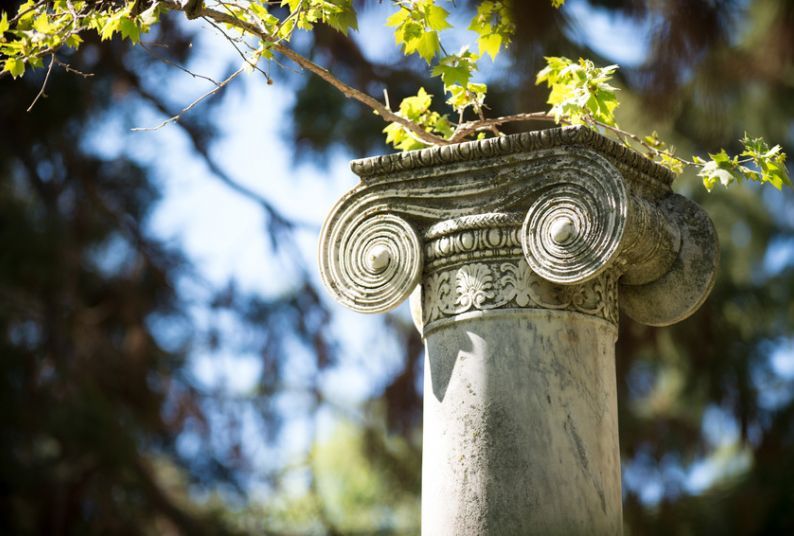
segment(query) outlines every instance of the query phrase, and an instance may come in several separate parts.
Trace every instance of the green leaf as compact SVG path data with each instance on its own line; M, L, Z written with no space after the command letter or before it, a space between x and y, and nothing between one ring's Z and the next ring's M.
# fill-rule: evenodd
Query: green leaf
M133 44L137 44L140 40L140 28L135 21L128 17L125 16L120 18L119 25L119 30L123 38L129 39Z
M271 32L278 25L279 19L270 13L265 6L256 2L251 2L249 8L250 11L263 26Z
M681 174L684 170L684 163L674 157L674 147L669 150L660 154L656 158L656 162L664 167L668 169L677 175Z
M431 110L432 96L426 92L424 88L420 88L415 96L404 98L400 105L398 115L410 121L427 132L446 137L450 137L454 130L447 117ZM386 141L399 150L411 150L426 147L426 143L417 138L415 134L399 123L390 123L383 131L386 135Z
M494 60L502 46L508 46L515 28L511 18L508 0L485 0L479 4L477 11L468 28L478 34L477 40L480 55L488 54Z
M725 188L734 182L739 182L748 177L739 169L738 161L737 157L731 158L723 148L718 154L709 154L711 160L702 165L701 169L697 175L702 178L704 185L709 192L718 184L722 184Z
M434 114L433 118L436 120L432 122L432 127L435 132L442 135L444 137L450 137L453 133L454 129L446 116L443 116L438 114Z
M426 18L428 27L433 30L439 31L453 27L446 21L449 13L443 8L432 3L427 10Z
M402 25L410 16L410 12L404 8L400 8L399 10L390 16L386 20L386 25L390 27L398 27Z
M662 150L664 149L666 145L663 141L659 139L658 134L655 130L649 135L644 137L643 141L650 146L657 149Z
M404 45L404 54L409 55L416 52L429 64L441 48L438 31L451 26L445 21L448 14L444 9L434 5L432 0L418 0L410 10L403 6L387 19L387 25L395 28L395 43Z
M348 35L349 29L358 31L358 24L357 15L351 6L347 9L328 15L327 21L329 25L344 35Z
M785 162L787 156L778 145L770 148L763 138L750 138L745 134L744 138L740 140L744 147L743 152L739 155L746 158L740 162L739 156L731 156L723 149L718 153L708 155L712 160L705 162L697 157L693 157L693 161L702 167L698 175L703 178L704 185L710 191L717 183L727 186L734 182L749 180L764 184L768 183L779 190L785 185L791 186L791 182ZM755 169L744 165L744 163L751 163Z
M481 108L483 104L487 90L486 84L478 83L469 83L467 87L463 87L459 85L451 85L444 88L451 95L447 102L455 111L460 113L468 107L471 106L477 109Z
M433 68L432 73L435 76L440 76L445 86L456 84L463 86L467 86L470 77L470 73L467 67L459 65L448 65L438 64Z
M702 179L704 186L709 192L713 190L714 186L720 183L726 186L733 181L733 175L727 170L719 168L714 161L706 163L698 174Z
M140 21L143 26L148 27L156 23L159 19L159 6L157 2L153 2L151 6L140 14L139 17Z
M440 50L440 43L437 32L433 31L423 33L419 39L415 41L416 43L415 48L419 55L429 64L435 56Z
M749 156L755 158L760 158L769 151L768 145L766 143L762 138L751 138L745 133L743 138L740 141L744 147L744 149L740 156ZM778 145L776 149L780 149ZM775 151L776 153L780 151Z
M756 176L758 181L762 183L768 183L779 190L786 185L791 186L792 184L785 161L786 161L786 155L778 144L770 149L764 138L751 138L745 133L744 138L739 141L743 144L744 149L741 155L749 158L758 169Z
M42 13L37 17L35 19L33 25L33 29L41 33L48 34L54 33L54 28L49 19L46 13Z
M104 41L112 38L113 34L119 31L121 23L121 15L117 15L108 18L105 22L100 31L100 39Z
M17 78L23 75L25 71L25 65L24 61L19 59L13 58L6 58L3 70L9 72L13 78Z
M420 87L416 96L408 97L403 99L400 105L400 114L409 119L414 120L429 109L432 102L432 95L429 95L423 87Z
M423 30L421 25L415 21L409 20L394 34L402 36L397 44L405 44L405 54L409 54L415 52L417 45L417 41L423 36Z
M76 49L83 41L80 35L76 34L71 34L66 40L65 42L68 47Z
M16 29L21 30L26 30L32 27L33 20L38 11L34 8L36 3L35 0L28 0L17 7L17 22Z
M723 148L719 153L715 154L708 154L712 161L719 165L729 165L732 161L731 157L727 153Z
M410 136L405 128L398 123L392 123L383 129L383 131L386 135L386 141L394 146L396 149L404 151L419 149L426 147L425 143Z
M435 76L440 76L445 86L460 85L466 88L473 73L477 68L477 56L469 51L464 47L458 54L450 54L440 59L438 64L433 68L432 73Z
M2 17L0 17L0 35L9 30L9 26L10 28L7 16L6 12L2 12Z
M480 54L488 54L494 61L502 45L503 39L501 35L494 33L479 37L477 41Z

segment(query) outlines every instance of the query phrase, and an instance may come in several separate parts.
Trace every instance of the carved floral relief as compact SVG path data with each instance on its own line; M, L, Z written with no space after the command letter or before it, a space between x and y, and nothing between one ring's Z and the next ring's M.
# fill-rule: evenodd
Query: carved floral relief
M450 289L449 281L450 271L443 271L441 272L436 272L425 278L423 286L423 296L433 295L434 300L425 300L423 306L425 323L443 316L444 308L450 294Z
M478 308L482 308L487 300L493 299L496 294L494 290L493 279L489 266L482 263L464 266L457 270L456 277L456 289L457 293L456 302L457 307L460 312L464 312L473 307Z
M585 283L573 286L556 285L544 280L531 271L524 259L508 262L477 263L434 272L426 277L423 286L423 319L426 326L434 321L455 316L473 310L485 311L500 308L518 308L567 310L599 317L617 324L617 281L615 275L608 271Z

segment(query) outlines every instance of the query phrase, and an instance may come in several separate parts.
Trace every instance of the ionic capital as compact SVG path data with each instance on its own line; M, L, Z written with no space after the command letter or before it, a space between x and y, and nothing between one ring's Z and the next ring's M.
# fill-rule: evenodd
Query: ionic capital
M337 203L323 226L320 247L320 265L323 281L339 302L365 314L388 311L400 304L422 283L422 321L423 327L468 313L515 308L556 309L594 315L616 324L618 295L622 310L637 321L652 325L667 325L688 317L704 302L715 280L719 248L714 228L703 209L671 191L672 174L638 154L584 127L567 127L353 161L352 168L363 180Z

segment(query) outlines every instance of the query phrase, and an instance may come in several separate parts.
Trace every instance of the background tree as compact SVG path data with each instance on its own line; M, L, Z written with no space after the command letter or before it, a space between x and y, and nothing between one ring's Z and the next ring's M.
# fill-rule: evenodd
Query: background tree
M304 387L313 408L334 407L321 386L329 371L344 358L329 326L333 317L303 268L293 289L276 300L247 295L230 286L207 293L208 308L254 328L245 345L259 349L264 365L257 392L240 401L197 389L185 374L185 363L199 346L224 344L227 334L185 329L179 344L166 344L157 326L184 324L186 303L173 281L190 268L173 252L165 251L141 226L157 195L151 182L128 162L106 162L75 142L90 125L86 120L139 96L170 118L183 103L172 103L141 82L142 71L159 68L150 56L117 43L92 43L67 60L74 68L95 73L88 81L54 68L47 92L30 114L23 112L41 87L45 73L2 84L3 164L2 256L4 404L2 482L2 511L8 532L160 532L163 525L185 533L218 532L210 520L243 530L308 533L411 532L416 528L416 497L419 492L421 343L400 312L383 323L405 352L402 368L332 440L319 440L301 464L272 471L267 501L252 501L235 416L252 407L263 424L262 442L277 438L281 415L275 402L285 394L284 369L297 340L311 363L312 379ZM624 319L618 344L619 409L627 527L635 533L730 532L740 533L789 532L794 527L792 375L785 364L791 353L794 221L791 192L772 196L739 189L705 195L685 176L676 186L705 205L721 233L723 267L714 293L699 314L677 327L650 330ZM640 132L658 131L677 146L703 154L751 132L792 148L794 8L784 1L755 0L742 7L731 2L687 1L661 3L591 0L588 8L648 28L648 53L643 64L618 71L622 100L619 122ZM492 116L545 108L546 92L533 83L546 55L586 56L607 64L573 28L575 4L558 11L546 2L515 2L512 8L516 31L507 69L497 65L487 78ZM298 155L310 148L320 166L328 149L347 148L356 156L383 151L380 119L316 79L273 68L269 76L296 89L291 132ZM294 46L305 58L321 60L341 80L376 94L387 87L393 102L415 94L426 67L420 58L377 63L357 41L321 25ZM173 126L183 130L219 179L244 192L211 158L212 128L194 118L210 114L187 114ZM170 44L155 51L178 63L188 59L184 26L167 22L155 37ZM260 200L274 244L283 244L293 227L267 200ZM357 479L326 461L340 449L370 461ZM689 482L695 467L713 467L713 482L693 496ZM200 440L189 458L176 443L186 435ZM288 479L296 470L309 484L295 492ZM360 1L359 14L380 6ZM460 8L474 10L482 2L466 2ZM210 502L205 490L221 490Z

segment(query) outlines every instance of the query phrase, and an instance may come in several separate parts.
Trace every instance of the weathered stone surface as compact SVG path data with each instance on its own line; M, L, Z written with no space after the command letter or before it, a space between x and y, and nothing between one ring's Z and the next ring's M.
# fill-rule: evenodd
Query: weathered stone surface
M422 534L437 536L480 535L581 535L620 534L622 516L614 358L615 326L594 316L534 309L518 311L492 311L470 314L456 323L437 329L428 337L425 376L422 512Z
M372 313L390 310L411 295L413 317L427 345L423 478L423 532L430 535L617 534L622 530L614 368L614 341L617 334L618 308L636 320L655 326L680 321L698 308L712 288L718 261L718 245L712 224L700 207L670 191L671 173L587 128L567 127L355 161L351 166L363 181L339 201L325 222L321 237L320 264L324 283L340 302L357 311Z
M655 278L650 279L639 285L622 285L621 290L621 308L629 316L640 323L656 326L665 326L684 320L696 311L707 298L715 283L719 262L719 246L717 234L712 222L704 211L693 202L675 193L661 201L662 210L671 215L672 224L680 235L681 245L667 270Z

